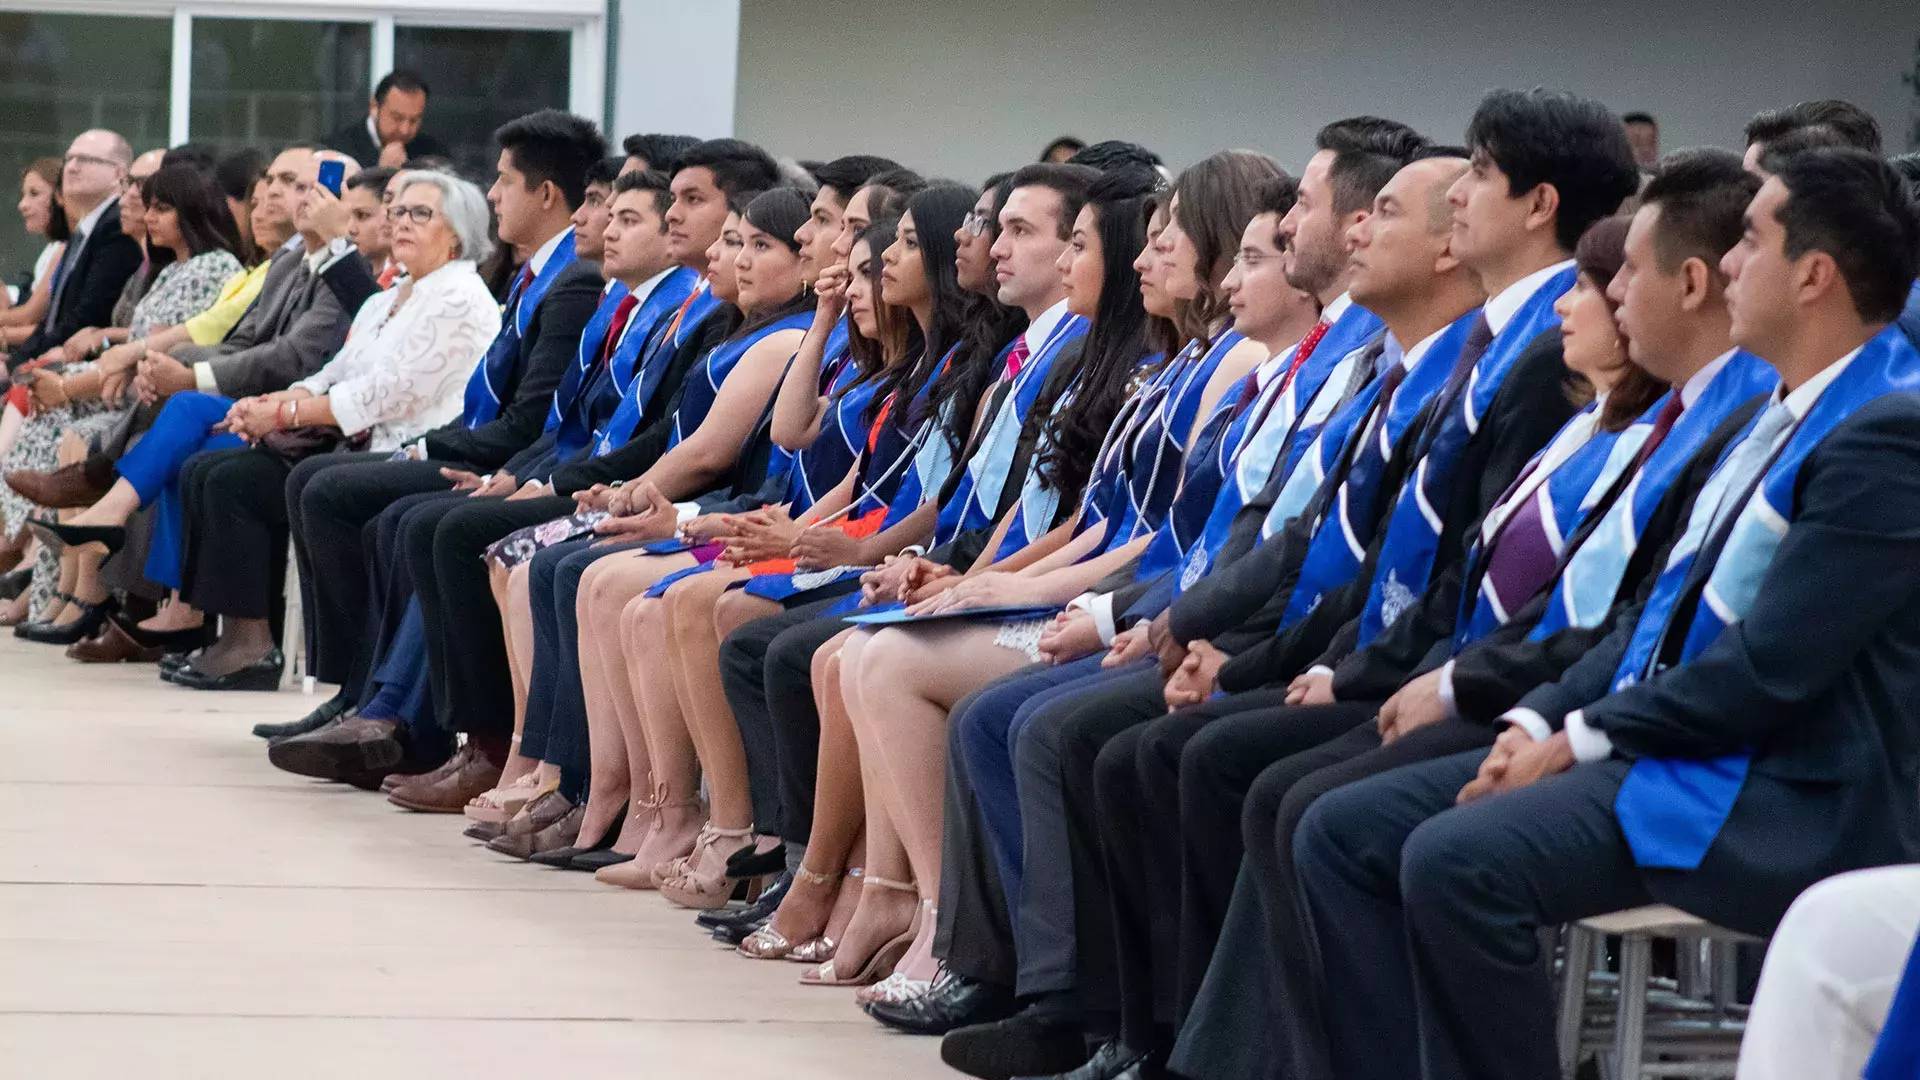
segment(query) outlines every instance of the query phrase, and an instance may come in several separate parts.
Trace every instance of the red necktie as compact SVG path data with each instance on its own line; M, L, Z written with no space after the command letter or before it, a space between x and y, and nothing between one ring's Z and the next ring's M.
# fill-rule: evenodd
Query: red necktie
M638 297L630 293L618 305L608 332L600 350L593 370L597 372L605 368L616 349L633 311L640 302Z
M1321 319L1300 342L1286 371L1281 374L1275 396L1283 393L1297 372L1326 336L1331 326L1329 321ZM1254 376L1250 375L1243 384L1240 397L1234 407L1234 415L1239 415L1257 399L1263 388Z
M1009 379L1017 377L1031 355L1031 349L1024 334L1015 340L1007 355L1005 373L1005 377Z
M1629 474L1638 470L1652 454L1668 434L1686 408L1679 391L1674 391L1656 419L1652 432L1637 454Z

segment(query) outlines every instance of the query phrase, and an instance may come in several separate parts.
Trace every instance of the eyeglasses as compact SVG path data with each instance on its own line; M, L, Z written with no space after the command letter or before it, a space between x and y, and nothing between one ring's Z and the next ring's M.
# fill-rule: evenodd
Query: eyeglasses
M428 225L439 213L433 208L422 205L413 205L407 206L396 205L386 208L388 219L396 223L405 218L420 226Z
M118 171L124 168L122 164L114 160L81 153L69 153L64 159L66 164L78 163L82 164L103 166Z
M990 229L992 222L990 215L984 211L972 210L964 217L961 228L971 237L978 237L983 235Z

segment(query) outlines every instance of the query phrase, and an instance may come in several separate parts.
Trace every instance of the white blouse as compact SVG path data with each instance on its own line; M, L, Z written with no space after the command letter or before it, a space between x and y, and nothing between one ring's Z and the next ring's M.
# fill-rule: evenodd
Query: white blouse
M329 398L336 422L348 436L370 430L370 450L391 450L455 419L463 410L465 388L473 370L501 329L501 310L470 260L456 260L414 282L400 284L367 300L353 321L344 347L324 368L294 386Z

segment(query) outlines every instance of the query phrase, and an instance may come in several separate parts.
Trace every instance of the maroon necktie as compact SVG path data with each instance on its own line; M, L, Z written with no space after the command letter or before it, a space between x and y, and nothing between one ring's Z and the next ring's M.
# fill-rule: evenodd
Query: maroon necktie
M616 349L634 309L640 304L639 296L629 293L618 305L607 335L601 347L593 369L594 373L604 369L609 362Z
M1637 454L1632 466L1628 471L1629 476L1642 466L1667 436L1686 408L1679 390L1675 391L1656 418L1652 432Z

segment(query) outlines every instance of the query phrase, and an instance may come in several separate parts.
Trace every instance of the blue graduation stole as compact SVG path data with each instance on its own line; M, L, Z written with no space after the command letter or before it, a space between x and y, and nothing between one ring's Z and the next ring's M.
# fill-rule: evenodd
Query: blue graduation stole
M1503 513L1489 514L1469 552L1469 567L1483 569L1497 539L1519 505L1529 501L1537 504L1556 560L1563 558L1565 539L1581 526L1594 507L1633 462L1652 433L1659 409L1670 395L1665 395L1623 432L1598 431L1600 403L1594 403L1577 413L1533 459L1512 491L1495 507ZM1482 572L1477 590L1464 593L1456 619L1455 652L1506 624L1513 613L1502 609L1491 578ZM1551 471L1537 483L1533 474L1543 468Z
M463 423L471 431L498 417L503 403L502 398L519 358L519 346L538 306L555 281L576 259L575 236L569 227L539 273L516 289L508 298L500 330L470 377L465 393Z
M1279 408L1298 413L1304 403L1314 402L1328 381L1333 381L1336 372L1344 373L1350 370L1347 359L1385 332L1385 324L1377 315L1357 304L1350 304L1340 317L1334 321L1307 361L1295 375ZM1338 400L1329 402L1317 422L1302 414L1296 437L1288 443L1287 471L1296 467L1308 443L1334 405L1340 404ZM1334 384L1344 387L1344 381Z
M862 374L857 364L842 363L835 372L828 388L829 401L817 435L811 444L795 454L786 495L791 514L797 515L809 508L827 491L840 482L858 457L865 425L863 419L878 385L871 380L856 382Z
M1862 1075L1863 1080L1913 1080L1920 1075L1920 948L1911 948L1905 969L1871 1057Z
M670 334L666 332L668 324L659 325L656 332L649 335L647 347L641 351L637 365L629 365L625 376L617 364L611 368L618 386L620 379L626 379L619 404L593 440L593 456L602 456L623 445L633 434L676 351L700 324L724 303L709 290L702 290L695 294L682 315Z
M1222 444L1241 412L1236 408L1246 376L1226 388L1204 420L1198 416L1205 392L1225 355L1246 338L1228 330L1201 353L1194 342L1172 362L1162 367L1134 399L1133 408L1140 419L1123 440L1108 449L1105 480L1113 490L1099 493L1083 507L1082 528L1102 523L1107 530L1098 551L1160 529L1178 496L1198 479L1203 484L1205 471L1195 466L1223 451Z
M1138 524L1140 507L1133 502L1129 467L1160 448L1155 434L1169 406L1166 390L1179 378L1179 362L1185 354L1168 364L1163 353L1144 358L1137 366L1139 383L1111 420L1081 494L1075 529L1076 535L1097 527L1103 530L1099 550L1104 550L1114 535L1132 535ZM1150 486L1145 493L1149 499L1153 494Z
M942 422L961 406L957 400L950 400L944 406L945 412L937 416L926 416L914 427L915 433L909 440L912 457L894 483L888 502L889 511L882 528L892 527L937 494L950 476L954 461L953 450L944 432ZM913 401L907 417L896 418L895 430L903 428L925 413L934 383L944 372L959 348L956 343L942 358ZM871 502L872 495L862 495L863 501Z
M646 329L644 336L653 342L645 354L633 354L618 358L609 367L614 391L623 397L628 393L638 372L658 354L670 355L692 332L703 318L722 303L710 292L701 274L686 267L677 267L656 288L643 304L641 312L636 316L635 325ZM683 304L689 305L670 339L662 337ZM697 291L701 294L690 305L687 299Z
M1463 315L1442 332L1401 381L1389 401L1379 401L1387 377L1377 378L1356 401L1365 400L1369 407L1364 414L1353 412L1351 433L1342 440L1342 453L1351 463L1314 528L1298 579L1280 623L1283 631L1315 608L1325 593L1350 581L1361 567L1380 522L1377 505L1394 448L1431 401L1447 385L1480 312L1476 309ZM1263 538L1272 535L1298 512L1284 498L1276 501L1263 526ZM1303 474L1297 469L1288 486Z
M1755 396L1770 393L1779 381L1774 368L1744 350L1729 358L1690 407L1686 409L1563 568L1547 610L1528 637L1539 642L1568 627L1597 628L1612 606L1628 565L1651 515L1712 433L1732 414Z
M674 426L668 442L669 449L678 445L697 430L714 403L727 377L751 348L772 334L791 329L805 330L815 316L813 311L801 311L777 319L736 339L723 342L708 352L687 374L690 392L683 395L674 415ZM704 387L691 381L696 379L704 380Z
M1796 427L1780 401L1762 411L1701 491L1688 526L1656 584L1615 674L1615 691L1658 674L1664 643L1682 633L1679 664L1696 656L1748 611L1793 520L1797 472L1807 456L1831 431L1858 409L1885 394L1920 390L1920 356L1897 327L1889 327L1869 341L1823 392ZM1639 867L1696 870L1733 809L1752 762L1748 752L1707 760L1643 757L1635 761L1614 801L1616 818ZM1693 565L1711 536L1724 530L1726 539L1710 568ZM1674 621L1682 602L1695 587L1702 589L1687 626Z
M935 544L947 543L962 531L990 527L994 522L1002 491L1017 452L1022 427L1062 347L1087 334L1088 319L1070 314L1063 316L1041 347L1033 352L1005 396L967 463L950 500L942 507L935 529Z
M1489 344L1455 397L1443 403L1439 424L1392 510L1369 595L1361 616L1357 644L1362 648L1400 615L1427 586L1436 557L1445 510L1449 506L1459 459L1515 362L1538 335L1558 327L1561 321L1553 306L1574 284L1578 271L1570 265L1541 284Z

